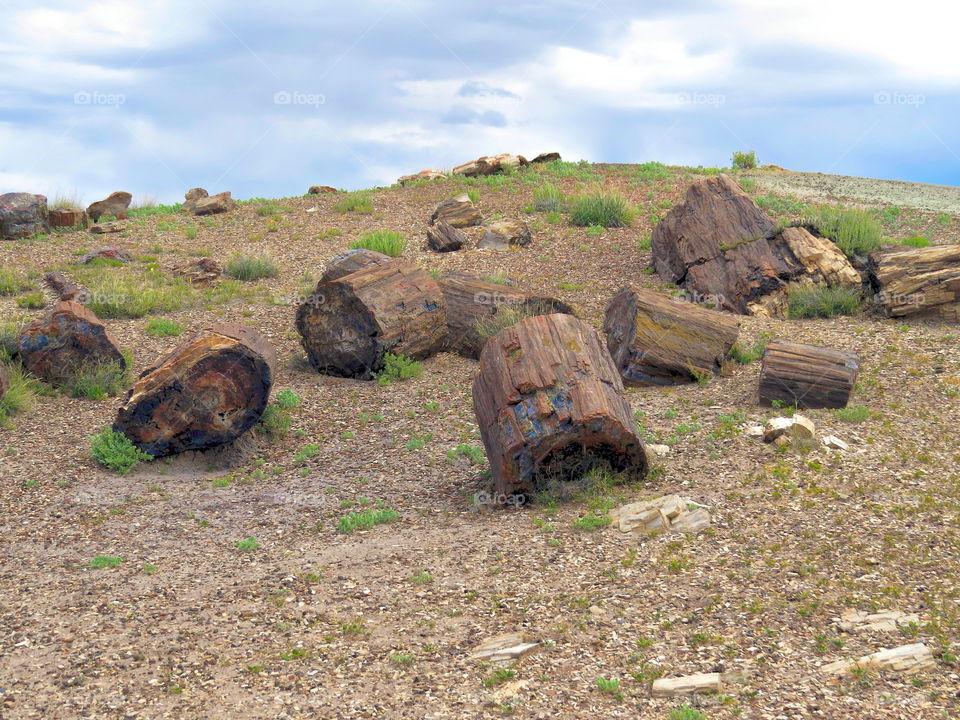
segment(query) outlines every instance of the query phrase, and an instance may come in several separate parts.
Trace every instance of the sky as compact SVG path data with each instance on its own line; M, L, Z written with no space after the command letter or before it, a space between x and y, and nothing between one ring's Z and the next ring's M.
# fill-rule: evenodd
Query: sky
M212 193L230 189L236 198L299 196L313 183L351 189L391 184L398 176L429 168L446 169L484 154L560 152L566 160L725 166L734 150L756 150L760 161L798 170L960 185L960 55L955 37L960 5L918 0L890 12L880 2L857 0L651 0L492 0L476 3L424 0L253 3L242 0L97 0L43 3L5 0L4 26L0 39L0 192L23 191L76 198L86 204L119 189L162 202L180 201L188 188L202 186Z

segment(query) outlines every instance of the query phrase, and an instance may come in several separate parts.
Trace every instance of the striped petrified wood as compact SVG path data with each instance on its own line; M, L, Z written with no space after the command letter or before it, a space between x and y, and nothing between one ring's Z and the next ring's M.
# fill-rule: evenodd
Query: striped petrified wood
M768 344L764 355L759 382L759 396L761 404L771 404L775 401L804 408L841 408L846 406L857 379L861 361L856 354L840 350L790 342L776 341Z
M567 313L528 317L502 331L488 341L480 355L480 369L473 385L474 408L497 491L509 495L535 492L559 482L576 482L598 465L608 464L614 470L641 479L647 472L645 449L638 436L620 376L593 327Z
M129 393L116 418L114 429L125 434L140 449L154 456L165 456L187 451L216 447L234 440L258 422L267 404L275 373L276 355L272 345L254 330L238 324L216 324L190 337L142 373Z
M369 266L390 261L391 257L382 253L366 249L352 249L335 256L330 260L324 273L321 278L322 281L332 281L340 278Z
M606 308L604 326L608 349L625 385L669 385L696 380L698 375L718 374L739 334L739 322L736 316L702 307L678 297L669 296L634 287L626 287L615 295Z
M429 274L417 266L398 258L371 265L331 281L320 281L313 292L297 309L296 326L311 364L318 372L336 376L369 379L383 367L385 353L391 353L417 359L425 358L443 350L447 339L445 303L439 284Z
M876 299L889 316L898 317L933 311L945 319L954 320L960 315L960 244L917 248L898 246L874 252L870 255L869 270L872 284L877 293Z

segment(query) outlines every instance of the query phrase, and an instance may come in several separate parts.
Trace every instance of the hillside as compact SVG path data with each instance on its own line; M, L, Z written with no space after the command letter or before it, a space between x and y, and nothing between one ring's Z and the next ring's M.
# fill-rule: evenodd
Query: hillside
M480 445L469 389L478 363L447 352L425 360L421 377L386 385L320 375L310 368L294 327L294 310L317 282L328 260L369 230L397 230L408 239L404 257L435 273L463 272L505 280L569 303L598 330L609 298L627 283L660 291L670 290L651 268L650 232L694 181L716 172L698 168L553 162L508 175L420 182L370 190L371 212L336 211L344 192L244 202L230 212L198 219L168 207L134 211L120 236L71 231L0 243L0 266L18 278L16 292L0 299L6 331L43 314L17 299L39 291L42 272L60 268L101 296L98 302L120 316L141 304L142 317L101 317L134 360L134 377L187 335L215 321L253 326L275 346L279 359L273 394L287 388L301 398L288 433L239 444L228 453L193 454L147 463L121 477L91 459L89 437L112 423L123 396L81 400L47 388L0 432L0 573L6 596L0 608L0 691L2 717L457 718L699 718L670 713L689 703L711 720L736 717L937 718L960 714L960 604L960 440L960 347L957 326L933 320L887 320L867 306L852 316L804 320L742 317L740 345L777 338L853 350L863 363L849 411L808 410L819 435L835 435L851 445L844 453L816 447L779 452L743 431L781 412L757 405L758 362L736 363L708 383L628 390L630 405L650 441L670 446L643 483L603 487L574 500L492 508L473 501L487 490ZM924 236L933 244L960 243L960 204L948 188L881 199L874 186L846 191L785 172L762 170L738 176L743 186L777 220L798 220L810 204L842 198L868 206L889 239ZM425 224L439 201L469 190L486 219L521 218L530 224L534 241L517 251L432 253L423 246ZM711 508L712 526L703 533L635 535L576 521L630 502L674 492ZM626 197L639 211L629 228L574 228L564 213L534 211L532 193L549 181L570 197L599 184ZM830 684L818 666L922 640L935 652L936 667L916 675L867 672ZM227 261L234 255L271 257L279 275L251 282L224 279L212 290L186 290L170 281L173 266L202 256ZM740 677L717 696L652 697L651 680L713 671ZM542 646L506 670L468 657L482 641L507 632L521 632ZM919 621L884 634L840 632L836 620L849 609L916 613ZM115 241L136 258L123 266L80 267L78 256ZM338 520L369 508L394 509L397 519L366 530L338 532ZM147 323L156 316L180 325L183 335L148 335ZM90 567L97 556L121 559L116 567ZM596 679L619 679L619 690L603 692Z

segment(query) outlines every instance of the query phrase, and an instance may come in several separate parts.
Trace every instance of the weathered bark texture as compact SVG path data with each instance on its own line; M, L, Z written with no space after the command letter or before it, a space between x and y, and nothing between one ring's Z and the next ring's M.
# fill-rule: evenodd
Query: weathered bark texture
M304 348L313 367L324 374L369 379L382 368L384 355L388 352L421 360L440 351L446 345L447 336L444 299L438 283L424 270L403 260L392 259L328 282L321 281L297 311L296 324Z
M482 249L505 250L511 250L527 246L532 240L532 234L528 225L524 221L508 219L492 223L486 228L483 236L478 244L478 248Z
M876 300L890 316L897 317L925 313L938 315L944 319L956 321L960 315L960 245L947 245L922 248L906 248L901 246L877 251L871 254L868 265L872 286L877 293Z
M55 385L62 385L73 379L79 370L89 366L114 363L125 369L126 363L116 341L92 311L73 301L60 301L42 317L27 325L21 330L18 339L19 354L24 365L32 374Z
M352 249L331 258L324 273L321 278L321 282L329 282L338 279L372 265L388 262L393 258L382 253L366 249Z
M728 353L739 335L739 321L735 316L701 307L677 297L663 295L639 288L627 287L615 295L606 308L604 326L608 349L625 385L669 385L697 380L697 374L718 374L722 369Z
M559 152L548 152L546 153L542 153L533 158L530 162L534 164L546 163L561 160L561 156Z
M733 312L766 316L784 316L787 305L787 293L794 282L830 286L858 286L862 279L846 258L830 240L813 236L804 228L794 227L778 232L776 223L726 174L696 182L688 189L684 203L672 209L654 230L652 238L653 262L661 277L685 288L696 302L708 301Z
M759 382L759 396L761 404L771 404L775 401L804 408L841 408L846 406L857 379L861 362L856 354L835 349L789 342L776 341L768 344L764 355Z
M207 287L215 283L223 272L222 266L215 260L209 256L175 265L171 271L173 275L181 277L197 287Z
M272 345L252 329L238 324L216 324L196 334L179 345L140 375L117 414L114 429L125 434L140 449L154 456L166 456L190 450L200 450L219 446L233 441L258 422L267 404L276 369L276 355Z
M534 492L560 483L580 481L592 467L608 463L612 469L640 479L648 472L644 445L636 433L635 425L620 377L598 335L590 325L568 314L553 314L527 318L492 337L481 352L479 373L473 384L474 408L497 490L508 495Z
M56 208L48 210L48 216L50 227L87 227L87 216L85 211L81 208L70 207L72 208Z
M448 252L460 250L466 244L467 240L464 234L441 218L437 220L435 224L428 227L426 232L428 248L436 252Z
M435 207L428 224L433 225L440 220L444 220L455 228L460 228L478 225L482 223L482 213L465 193L455 197L445 199Z
M575 311L568 305L552 297L535 295L519 289L492 283L466 274L452 274L439 281L445 299L448 334L448 349L470 358L478 358L487 337L481 326L487 323L495 323L496 316L505 311L516 314L518 319L532 315L560 313L576 315Z
M469 177L473 177L496 174L508 168L520 168L530 163L522 156L504 153L492 156L484 156L453 168L451 172Z

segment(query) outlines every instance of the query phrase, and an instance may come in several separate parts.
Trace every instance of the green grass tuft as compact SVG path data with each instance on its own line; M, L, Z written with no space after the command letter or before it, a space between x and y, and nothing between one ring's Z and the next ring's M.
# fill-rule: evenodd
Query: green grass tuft
M573 200L570 209L570 222L576 226L601 226L606 228L617 227L626 227L632 224L634 217L634 212L627 200L623 196L616 193L597 191L590 194L578 197Z
M337 523L337 531L343 534L348 534L360 530L368 530L377 525L393 522L400 517L397 511L387 508L382 508L378 509L370 509L363 512L351 513L340 518Z
M881 226L873 216L863 210L829 206L816 207L811 215L804 219L803 224L822 236L831 239L848 257L863 256L883 246L884 242L881 236Z
M32 407L36 391L36 382L30 379L19 365L10 365L6 367L9 372L9 388L0 399L0 426L6 425L14 415L27 411Z
M130 385L131 380L129 370L131 364L128 360L126 366L120 362L104 363L88 363L78 368L64 383L63 388L74 398L80 398L98 401L118 394Z
M97 555L89 563L89 568L99 569L111 567L119 567L122 562L122 558L118 556Z
M380 386L385 386L395 382L399 382L420 377L423 371L422 363L405 356L386 353L383 360L383 366L379 372L375 373L375 378Z
M565 199L562 191L556 186L551 183L546 183L541 187L536 189L533 194L533 206L536 210L543 211L559 211L562 207Z
M795 319L818 318L826 318L842 315L850 315L856 313L862 303L862 292L856 288L828 287L794 287L788 293L788 316Z
M157 336L178 336L183 332L184 328L179 324L173 321L162 318L151 318L146 322L145 331L148 335Z
M349 247L352 249L365 249L379 252L392 257L399 257L403 252L406 246L406 240L402 234L394 231L377 230L365 233L357 240L351 243Z
M362 191L345 194L332 208L334 212L343 213L349 212L366 213L372 213L373 209L372 199L368 193Z
M241 281L246 282L275 277L278 273L278 267L273 259L268 256L250 256L234 255L227 263L224 271L228 276Z
M152 461L153 457L137 448L127 436L110 428L106 429L90 438L90 455L101 465L122 475L130 472L142 462Z

